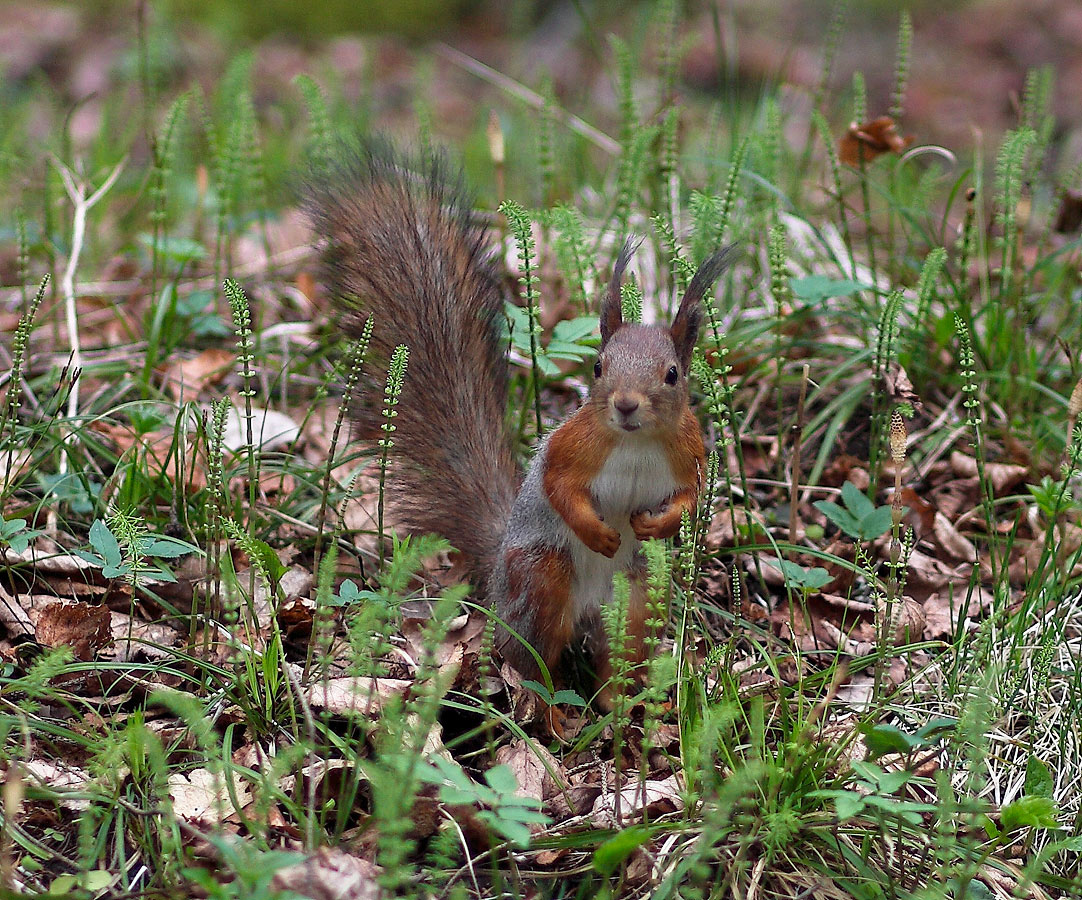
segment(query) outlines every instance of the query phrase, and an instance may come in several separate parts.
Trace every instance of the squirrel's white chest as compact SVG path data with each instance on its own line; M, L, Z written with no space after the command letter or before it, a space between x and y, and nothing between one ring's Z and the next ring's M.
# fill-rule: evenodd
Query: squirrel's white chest
M627 440L617 444L592 482L591 490L598 512L607 523L623 532L629 528L629 518L632 513L642 510L655 508L673 495L677 487L668 456L662 447L654 442Z
M611 597L613 575L618 572L627 572L632 566L638 541L630 524L630 515L641 510L658 508L676 492L678 486L666 453L661 446L647 441L622 441L610 454L603 467L591 483L591 492L597 512L605 522L620 533L621 543L616 555L610 559L589 549L568 531L575 576L571 592L576 619L595 614L598 607Z

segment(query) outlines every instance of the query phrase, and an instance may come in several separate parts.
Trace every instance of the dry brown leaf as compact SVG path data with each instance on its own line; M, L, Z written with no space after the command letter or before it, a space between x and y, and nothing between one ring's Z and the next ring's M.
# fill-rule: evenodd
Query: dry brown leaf
M283 413L259 407L253 407L251 426L254 444L259 449L265 452L283 448L294 442L300 433L299 428L291 418ZM244 412L232 406L228 410L222 441L223 447L228 450L236 451L247 446L248 420Z
M992 487L994 495L1000 495L1009 491L1027 478L1029 471L1026 467L1007 463L996 463L992 462L984 464L984 472ZM979 477L977 462L974 458L958 451L952 451L950 458L951 469L958 478L975 478Z
M621 823L616 820L616 792L604 792L596 800L591 811L591 817L596 827L605 828L616 827L630 820L641 818L644 808L651 818L683 808L680 783L676 775L672 775L662 780L648 780L643 782L633 779L633 783L623 787L619 793Z
M509 766L514 774L518 785L518 794L543 802L553 796L559 789L552 773L558 773L562 770L560 764L548 750L538 744L531 748L524 739L519 739L498 749L495 762Z
M249 626L258 631L260 637L266 637L270 632L275 610L279 605L279 593L273 593L268 585L262 579L258 579L247 619ZM300 566L291 566L282 575L278 586L282 599L282 605L290 604L299 599L308 597L311 592L314 580L311 572ZM254 635L248 635L249 639L254 639Z
M25 781L42 785L58 791L61 796L59 802L62 807L69 810L80 811L89 808L89 800L78 797L64 796L67 791L84 791L90 782L90 774L79 767L63 764L58 764L45 760L33 760L21 763L20 770Z
M923 404L905 370L900 363L892 362L884 375L885 384L890 402L895 403L907 403L917 412L921 411Z
M955 559L973 562L978 559L977 551L975 545L959 531L953 525L942 513L936 513L934 518L933 529L935 539L939 546Z
M737 506L732 509L723 508L715 514L709 528L706 538L706 547L713 551L732 546L735 542L737 530L747 528L749 520L748 512L743 507Z
M290 891L313 900L377 900L382 895L377 880L381 870L374 864L360 857L352 856L337 848L322 847L302 862L277 870L271 881L271 887L281 891Z
M179 643L180 631L164 623L148 622L136 619L126 614L113 611L111 615L111 631L113 639L112 651L117 662L131 661L139 653L149 659L162 659L174 657L173 648Z
M1023 584L1033 572L1038 569L1045 551L1045 544L1051 539L1052 554L1061 579L1074 578L1082 568L1082 564L1077 564L1070 572L1066 571L1068 563L1075 555L1082 543L1082 528L1075 524L1056 525L1051 535L1046 530L1029 543L1023 555L1009 565L1010 580L1015 584Z
M237 812L222 774L212 772L205 768L198 768L187 774L175 773L168 776L169 794L173 802L173 810L176 816L188 822L201 822L209 824L218 824L228 816ZM252 802L252 796L247 783L234 772L229 772L233 786L233 793L242 810Z
M283 604L278 612L277 621L285 636L291 639L303 639L308 637L311 633L316 605L314 600L307 597L298 597Z
M888 602L885 598L880 601L879 612L881 619L889 619L888 625L894 646L903 646L916 642L923 636L926 624L926 616L923 606L915 601L912 597L904 596L900 601Z
M0 562L10 565L30 563L37 574L47 575L74 576L93 570L94 564L73 554L61 552L47 552L32 544L18 554L9 547L0 548Z
M879 156L889 153L900 153L913 142L913 138L898 135L896 122L889 116L882 116L860 124L852 122L846 134L839 142L839 159L844 164L857 167L862 160L867 163Z
M975 587L967 605L968 586L965 582L957 583L932 595L922 604L925 616L924 637L929 640L950 640L959 628L964 627L965 620L974 618L991 608L994 598L990 591L980 586Z
M0 623L5 626L8 636L12 638L34 635L34 627L30 617L22 604L21 604L0 585Z
M385 701L404 694L414 685L411 680L357 676L331 679L314 685L308 689L306 696L313 709L323 709L339 715L354 713L369 715L380 712Z
M75 659L86 661L93 659L96 653L112 640L110 610L102 605L94 605L79 601L59 600L45 606L39 610L35 609L31 616L35 626L35 639L43 646L53 648L65 646L70 648Z
M163 375L163 383L170 396L179 403L188 400L193 400L208 387L221 381L233 367L236 361L235 353L223 348L210 348L189 359L178 359L168 366Z

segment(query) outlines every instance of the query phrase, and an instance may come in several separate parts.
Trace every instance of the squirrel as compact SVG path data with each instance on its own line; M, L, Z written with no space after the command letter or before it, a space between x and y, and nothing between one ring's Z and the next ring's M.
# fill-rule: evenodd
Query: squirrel
M528 679L541 677L535 653L555 677L563 651L577 638L587 638L601 690L597 705L611 708L611 695L604 686L613 672L599 609L611 599L614 573L627 573L630 585L627 630L632 663L644 661L646 628L645 564L638 542L676 534L684 511L694 512L703 481L704 446L700 425L688 405L688 373L703 317L702 298L733 257L731 245L706 258L691 280L669 327L623 322L620 287L633 250L627 242L619 254L599 311L601 341L587 402L542 441L523 479L519 476L507 427L508 375L500 283L487 251L486 231L472 220L472 204L459 173L438 153L409 159L385 143L369 141L340 152L310 175L302 206L322 246L323 280L345 333L358 336L368 316L373 316L371 379L399 343L410 347L406 379L397 407L391 501L405 532L442 534L461 555L471 581L501 622L496 643L504 659ZM378 405L353 409L361 436L377 437L382 419Z

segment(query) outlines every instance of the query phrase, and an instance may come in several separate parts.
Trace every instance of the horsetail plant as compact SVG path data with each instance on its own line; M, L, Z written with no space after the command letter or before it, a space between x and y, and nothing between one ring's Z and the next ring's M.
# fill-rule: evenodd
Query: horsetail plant
M332 131L326 97L320 85L309 74L300 74L294 80L295 85L302 95L309 118L308 152L313 162L318 165L330 159L332 154Z
M151 297L157 297L157 285L160 277L161 247L166 240L167 200L167 183L172 171L176 152L176 134L183 121L192 97L191 92L185 92L175 99L168 111L159 134L154 137L151 148L152 164L150 195L152 207L150 217L152 228L151 261Z
M253 333L250 303L242 288L234 279L225 279L223 286L230 308L237 340L239 375L243 384L238 395L243 398L243 410L248 471L249 529L253 534L258 481L258 466L254 430L254 417L252 400L256 393L254 388L255 368L255 348L252 338Z
M532 230L532 219L525 209L512 200L505 200L499 207L499 211L506 217L518 250L522 274L519 279L524 291L529 327L532 392L537 438L541 437L543 428L541 410L539 354L540 346L539 339L542 331L539 318L539 301L536 289L539 279L535 272L535 246Z
M840 162L827 119L816 109L812 113L813 124L825 149L830 169L834 196L838 211L838 223L846 249L849 263L849 277L856 279L856 264L852 238L849 226L842 182Z
M335 369L331 377L343 370L345 375L342 387L342 396L337 410L335 422L331 432L320 500L320 505L316 520L316 533L314 553L314 568L318 571L319 567L327 508L329 501L332 472L343 425L354 398L354 394L366 359L374 322L374 318L369 316L363 326L361 336L350 342L342 369Z
M540 93L543 98L538 135L538 165L541 176L542 196L542 205L546 207L553 203L555 198L556 166L554 149L555 129L556 124L554 110L556 104L553 83L551 77L547 75L541 80Z
M408 363L409 349L406 345L398 345L392 353L385 388L382 415L385 421L380 425L383 435L378 442L380 450L378 512L379 565L382 570L385 558L384 531L385 490L390 450L394 443L393 435L396 430L394 419L398 414L396 409L404 383Z
M903 9L900 17L896 58L894 76L894 85L891 97L891 103L889 115L898 123L903 115L905 97L908 85L913 32L912 20L908 9Z
M44 298L50 279L47 273L43 278L35 295L21 316L12 337L11 352L11 362L6 400L5 413L0 424L0 435L3 439L3 446L6 450L5 475L2 488L5 493L10 485L13 450L19 444L16 433L19 409L21 405L22 393L23 372L26 360L26 353L37 313Z
M624 322L633 323L638 323L642 322L643 302L643 292L632 274L621 286L621 300L622 318Z
M609 651L609 658L612 671L608 684L601 689L611 692L612 710L613 743L616 748L623 747L623 733L628 720L628 699L627 692L632 682L631 673L630 646L627 624L631 587L627 574L623 572L618 572L613 575L612 602L600 604L600 613ZM623 773L619 752L617 753L613 764L615 813L616 820L620 822Z
M29 304L29 280L30 254L26 216L23 208L19 207L15 211L14 217L17 246L16 269L16 275L20 288L21 301L24 308Z
M932 249L928 254L922 267L916 288L917 304L914 314L914 320L918 328L926 329L929 315L931 301L934 296L937 282L945 264L947 256L945 248L939 247Z
M966 424L971 433L986 525L989 537L988 546L992 583L998 583L997 559L994 538L995 533L994 508L990 481L985 470L985 458L980 401L978 395L979 387L976 380L975 358L969 329L966 323L958 314L954 315L955 332L958 339L958 349L963 398L962 405L966 412Z
M996 161L996 221L1001 230L999 240L1001 244L1000 285L1001 299L1007 299L1011 292L1013 280L1013 270L1018 256L1017 210L1023 185L1026 159L1037 138L1036 133L1032 128L1024 127L1009 132L1005 137Z
M864 74L859 70L853 73L852 82L851 121L859 125L867 120L867 88Z
M845 29L845 24L848 8L848 0L834 0L831 9L831 15L826 31L821 59L820 71L812 97L811 107L813 114L819 112L829 86L840 41ZM811 161L814 135L816 126L813 118L809 124L807 136L804 143L804 152L800 164L795 173L794 189L801 183Z
M671 585L671 558L664 542L652 538L641 545L646 562L646 573L644 587L646 598L646 616L643 641L646 663L646 672L643 681L644 706L640 777L644 790L648 779L650 750L654 748L665 704L667 686L673 681L673 657L661 651L661 638L668 620L669 592ZM648 804L643 803L644 823Z
M904 293L899 289L891 292L886 299L877 327L877 339L873 359L872 411L869 457L870 480L869 493L874 492L878 481L881 451L886 414L884 407L884 387L885 379L896 351L896 340L899 314L904 302Z
M549 224L554 230L554 248L559 269L569 286L571 296L577 300L584 314L590 312L590 303L587 291L587 282L596 283L597 279L592 258L585 252L586 244L585 228L581 212L572 206L560 204L547 211L546 216Z
M686 289L688 283L694 274L694 266L684 257L678 242L671 222L662 215L658 214L651 217L651 221L657 233L662 246L670 260L670 273L673 296L682 296Z

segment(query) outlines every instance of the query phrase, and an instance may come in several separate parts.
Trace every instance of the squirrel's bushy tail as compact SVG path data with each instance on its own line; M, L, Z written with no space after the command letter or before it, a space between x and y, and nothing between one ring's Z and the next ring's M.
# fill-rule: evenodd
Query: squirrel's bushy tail
M330 162L320 163L306 185L304 206L316 235L323 244L324 278L345 333L357 336L369 314L374 318L367 393L353 411L362 437L379 437L385 366L397 344L406 344L411 352L397 413L391 495L398 522L412 533L440 533L462 552L475 579L485 580L495 560L515 495L517 475L505 425L508 373L500 325L502 301L496 277L486 259L484 230L471 223L471 206L458 174L440 155L409 159L378 142L340 150Z

